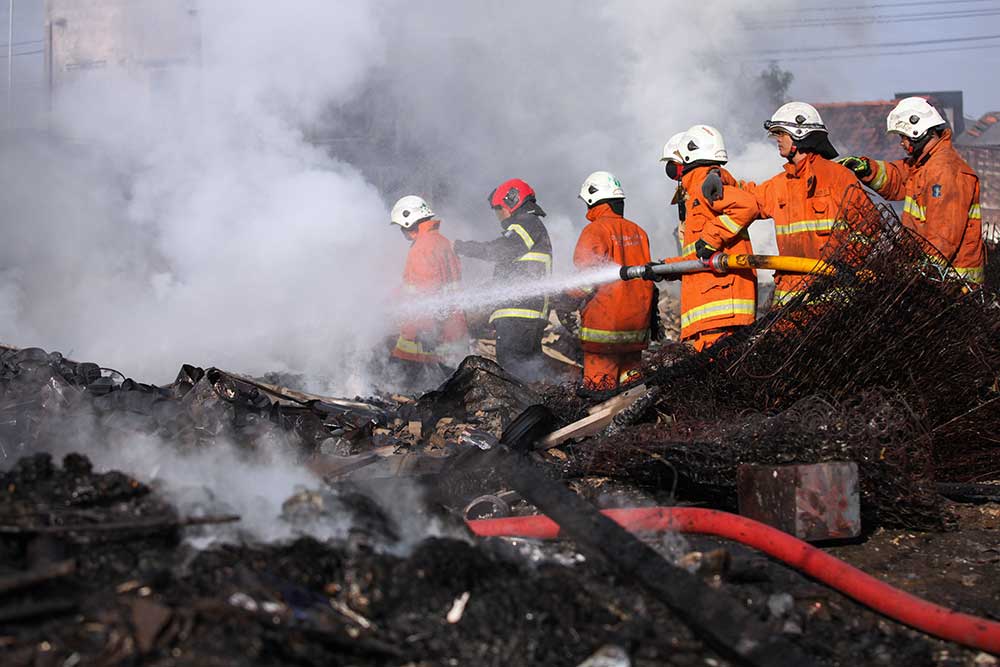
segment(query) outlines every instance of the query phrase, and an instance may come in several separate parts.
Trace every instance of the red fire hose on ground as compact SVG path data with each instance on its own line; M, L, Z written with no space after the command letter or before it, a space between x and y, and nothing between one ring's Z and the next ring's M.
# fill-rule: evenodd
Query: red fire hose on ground
M646 533L672 531L713 535L737 541L763 552L826 584L861 603L895 620L932 635L992 653L1000 654L1000 623L947 609L897 589L788 534L756 521L737 515L709 509L656 507L646 508L604 510L603 513L631 532ZM469 526L476 535L551 539L559 536L559 526L546 516L521 517L467 521Z

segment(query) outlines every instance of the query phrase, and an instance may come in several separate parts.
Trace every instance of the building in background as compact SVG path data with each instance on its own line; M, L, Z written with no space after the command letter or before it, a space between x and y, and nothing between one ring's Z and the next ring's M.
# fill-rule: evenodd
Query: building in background
M46 69L50 91L70 82L82 72L97 70L123 70L155 87L158 76L166 69L175 65L197 63L200 57L200 31L197 0L45 0Z

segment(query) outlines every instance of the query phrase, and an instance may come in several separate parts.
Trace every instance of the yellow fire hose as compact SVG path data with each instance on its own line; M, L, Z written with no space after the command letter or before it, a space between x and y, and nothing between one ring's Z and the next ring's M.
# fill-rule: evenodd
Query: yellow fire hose
M774 270L791 273L804 273L830 275L835 272L834 267L821 260L801 257L742 254L738 255L730 255L720 252L715 254L707 260L693 259L667 263L652 263L647 265L629 266L621 267L620 276L623 281L640 278L652 280L659 276L674 276L707 271L723 274L733 271L760 269Z

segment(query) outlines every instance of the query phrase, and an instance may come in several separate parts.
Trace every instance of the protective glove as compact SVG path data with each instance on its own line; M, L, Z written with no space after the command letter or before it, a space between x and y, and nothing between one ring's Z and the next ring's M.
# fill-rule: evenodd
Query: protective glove
M654 272L652 268L660 263L654 262L649 262L644 265L644 270L641 277L644 280L655 282L660 282L664 277Z
M701 239L698 239L695 244L696 257L706 263L718 250Z
M861 156L848 156L838 157L835 161L841 164L852 171L859 179L866 177L871 173L871 166L868 158Z
M458 255L463 255L467 254L463 251L468 247L467 244L468 242L460 240L455 240L453 243L453 251Z
M716 169L712 169L708 173L702 185L702 194L709 202L721 200L723 197L724 187L720 172Z

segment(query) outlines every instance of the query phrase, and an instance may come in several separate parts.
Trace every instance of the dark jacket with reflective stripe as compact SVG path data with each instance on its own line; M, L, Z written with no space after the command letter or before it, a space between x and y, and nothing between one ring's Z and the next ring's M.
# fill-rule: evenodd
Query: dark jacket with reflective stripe
M542 280L551 274L552 247L548 233L540 217L527 211L519 211L505 221L506 229L500 237L489 242L466 241L456 245L456 251L462 255L495 263L494 278L499 284L511 284ZM490 320L508 317L545 320L548 316L548 297L538 296L516 299L498 305Z

